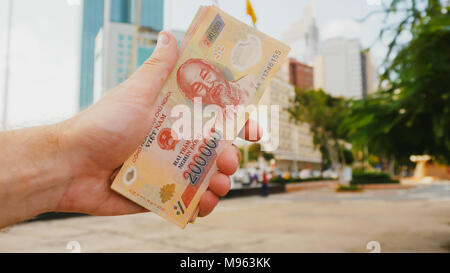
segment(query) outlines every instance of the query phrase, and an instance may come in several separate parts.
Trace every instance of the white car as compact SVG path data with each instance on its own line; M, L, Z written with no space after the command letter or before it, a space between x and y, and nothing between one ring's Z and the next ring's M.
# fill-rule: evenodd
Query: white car
M290 174L291 178L300 178L300 172L291 172Z
M316 170L312 171L312 176L315 177L320 177L321 176L321 172L319 170Z
M246 184L250 183L250 179L248 170L244 169L240 169L236 171L236 172L233 176L234 179L236 183Z
M338 176L337 172L336 172L331 169L329 169L325 170L322 174L322 176L325 178L330 178L337 179L338 177Z
M305 170L300 171L300 178L303 179L311 178L312 174L311 175L311 170L307 169L303 169Z

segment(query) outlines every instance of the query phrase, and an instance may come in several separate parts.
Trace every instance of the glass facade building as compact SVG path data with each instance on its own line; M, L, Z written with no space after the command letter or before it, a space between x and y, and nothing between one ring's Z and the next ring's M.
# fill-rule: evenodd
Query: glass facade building
M81 50L80 75L79 108L81 109L91 104L93 100L94 67L95 39L98 32L103 25L104 13L104 0L84 0L83 4L81 40Z
M99 31L103 27L104 21L104 12L106 1L109 1L110 10L109 15L109 21L114 22L135 24L136 20L136 10L139 0L83 0L83 6L82 23L80 80L79 103L79 108L82 109L92 104L93 100L94 78L95 46L95 38ZM140 0L140 4L139 25L145 27L149 28L157 32L163 30L163 0Z

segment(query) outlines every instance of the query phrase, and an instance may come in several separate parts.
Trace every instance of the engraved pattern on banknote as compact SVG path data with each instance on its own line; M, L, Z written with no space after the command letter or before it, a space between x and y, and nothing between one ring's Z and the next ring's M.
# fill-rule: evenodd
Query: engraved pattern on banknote
M132 184L137 178L137 171L135 167L134 166L130 166L124 174L123 178L124 184L128 186Z

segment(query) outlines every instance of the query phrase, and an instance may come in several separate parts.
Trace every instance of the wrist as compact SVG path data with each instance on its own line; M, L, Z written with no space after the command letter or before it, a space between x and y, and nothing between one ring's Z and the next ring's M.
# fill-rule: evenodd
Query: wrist
M55 210L67 187L74 177L73 169L70 159L70 147L67 135L69 125L66 121L61 123L35 128L37 129L33 136L36 140L34 148L28 146L27 150L40 155L33 161L34 169L31 168L30 174L27 180L29 186L24 188L29 192L27 201L35 210L34 214L38 214ZM23 165L27 168L27 162Z
M45 195L47 199L47 206L44 207L45 212L54 211L58 211L60 202L70 184L77 176L77 170L81 168L76 160L77 149L76 144L73 139L71 124L71 119L49 126L48 131L49 136L47 144L51 152L46 155L49 157L49 165L42 171L53 173L48 177L47 181L49 181L48 189Z
M55 207L66 186L73 177L69 162L65 153L65 146L62 132L63 128L62 123L53 125L30 128L14 131L3 132L0 136L1 149L4 157L9 160L0 166L0 192L2 196L0 199L0 213L1 217L0 226L12 224L28 219L42 213L54 210Z

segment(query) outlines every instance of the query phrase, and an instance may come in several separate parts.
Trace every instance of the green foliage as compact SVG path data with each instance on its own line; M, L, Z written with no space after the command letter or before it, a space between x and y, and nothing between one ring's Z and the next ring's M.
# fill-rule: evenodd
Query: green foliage
M269 161L274 158L274 155L271 153L265 152L263 151L262 155L265 160L268 161Z
M352 151L351 151L347 149L343 148L342 147L345 160L345 163L349 165L353 164L354 160L354 157Z
M328 169L329 168L332 166L332 161L331 163L330 156L328 150L325 146L321 145L319 148L320 152L321 152L322 162L322 170Z
M386 57L385 71L381 78L382 83L380 91L364 100L350 101L348 105L350 109L349 115L340 126L340 131L347 134L354 147L360 150L367 145L370 153L387 158L392 158L402 164L408 164L410 154L429 154L441 163L450 163L450 86L449 82L450 68L450 12L447 6L447 13L442 12L443 7L438 0L421 1L415 0L393 0L387 10L387 16L394 15L403 16L403 20L396 26L387 26L381 31L380 36L386 35L390 30L394 30L393 38L389 44L389 52ZM399 43L399 37L405 32L410 32L411 40L405 44Z
M249 161L256 161L261 155L265 160L269 161L274 158L273 154L268 152L262 151L261 144L257 143L254 143L250 145L248 149L249 155Z
M241 147L237 148L239 149L241 156L242 159L245 157L245 152L243 148ZM244 168L244 164L245 164L244 160L242 160L241 160L239 164L240 169L241 168Z
M377 156L373 155L369 155L368 160L369 165L373 167L375 167L380 163L380 159Z
M330 137L336 139L342 138L344 137L338 130L340 122L347 116L347 109L344 98L337 98L325 93L322 89L318 90L305 90L296 88L296 92L294 102L292 107L288 109L288 111L293 119L300 122L305 122L309 124L313 133L314 141L316 145L322 144L323 138Z
M295 98L293 104L288 110L291 116L291 118L298 122L304 122L309 124L311 132L313 136L313 142L316 147L319 147L322 153L325 164L331 164L333 159L330 153L330 147L338 151L339 160L340 162L344 161L342 147L337 143L346 138L345 131L339 131L339 127L347 115L347 107L345 99L340 97L338 98L332 96L326 93L322 90L305 90L296 88Z
M282 183L287 183L291 180L290 179L286 179L282 177L273 177L270 181L270 183L279 183L284 184Z
M252 143L248 148L248 160L251 161L256 161L258 158L261 152L261 145L258 143Z
M355 185L351 184L349 185L340 185L337 189L338 192L361 192L362 190L362 189L359 185Z
M317 177L312 177L303 179L299 178L294 178L286 179L282 177L275 177L270 180L270 183L279 183L283 184L288 183L307 182L318 181L330 180L329 178Z
M398 184L399 182L398 180L394 180L389 173L376 171L368 171L354 170L352 174L352 181L350 182L352 185L365 184L382 184L391 183Z

